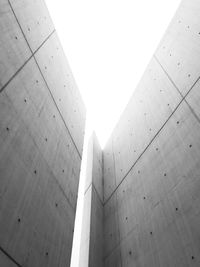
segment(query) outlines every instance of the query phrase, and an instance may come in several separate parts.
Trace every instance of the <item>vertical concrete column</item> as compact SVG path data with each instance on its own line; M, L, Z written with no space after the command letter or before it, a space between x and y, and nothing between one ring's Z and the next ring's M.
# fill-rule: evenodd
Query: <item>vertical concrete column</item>
M94 266L99 267L103 267L103 190L102 167L102 152L95 134L93 134L90 139L88 145L87 171L86 172L86 183L84 200L83 223L81 242L80 263L80 267L92 267Z

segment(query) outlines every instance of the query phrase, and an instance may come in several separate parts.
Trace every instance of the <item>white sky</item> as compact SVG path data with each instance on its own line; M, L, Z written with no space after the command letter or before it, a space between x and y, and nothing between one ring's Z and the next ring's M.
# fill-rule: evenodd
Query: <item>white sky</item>
M81 93L87 109L89 128L94 128L98 137L102 147L104 146L127 103L162 37L174 14L181 0L70 0L45 0L56 28L77 84ZM79 198L77 208L74 248L71 267L78 267L79 246L82 215L84 179L84 171L85 167L84 165L80 181Z
M84 101L87 108L88 114L99 139L101 146L103 147L135 88L160 40L164 33L181 0L56 0L45 0L50 12L76 81Z

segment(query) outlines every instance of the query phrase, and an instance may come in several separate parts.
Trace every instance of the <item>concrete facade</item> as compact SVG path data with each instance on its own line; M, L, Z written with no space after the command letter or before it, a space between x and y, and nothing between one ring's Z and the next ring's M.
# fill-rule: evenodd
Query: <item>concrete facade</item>
M200 219L200 60L200 0L183 0L181 4L139 83L112 134L103 152L103 229L104 233L103 244L103 267L177 267L200 266L200 229L199 225ZM90 201L87 205L87 209L95 210L96 202L91 201L92 188L88 194L90 194ZM87 255L97 257L98 252L91 246ZM90 219L88 233L93 233L94 222ZM93 263L93 265L87 264L82 266L98 266Z
M82 229L81 246L79 264L80 267L92 267L94 266L99 267L103 267L103 190L102 167L102 152L95 134L93 134L90 139L88 144L87 159L86 181L84 197L83 223Z
M170 25L147 68L139 84L122 115L103 152L104 170L104 267L126 267L130 266L155 267L200 266L200 245L199 241L200 231L199 223L200 219L200 122L200 84L199 80L200 74L200 2L196 0L183 0Z
M77 87L45 4L42 0L0 0L0 148L0 266L24 266L28 267L47 266L70 266L70 261L80 168L85 124L85 109Z
M177 267L200 266L200 178L200 60L200 0L183 0L170 25L102 153L94 134L89 142L83 226L80 260L80 267L134 267ZM42 0L0 0L0 185L0 266L41 267L69 266L70 261L80 168L84 134L85 116L85 108L46 7Z

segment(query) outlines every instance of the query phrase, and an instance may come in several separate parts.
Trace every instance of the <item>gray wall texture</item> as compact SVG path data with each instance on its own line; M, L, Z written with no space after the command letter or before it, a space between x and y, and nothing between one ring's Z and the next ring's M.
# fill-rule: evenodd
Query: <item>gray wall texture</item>
M177 267L200 266L200 0L183 0L136 89L113 132L103 152L103 229L104 233L103 248L103 264L100 260L100 267ZM95 209L96 203L92 202L90 209ZM93 229L93 223L91 219L89 228ZM91 250L97 258L98 251ZM93 263L87 266L93 267L98 266Z
M70 266L70 261L78 187L85 123L85 109L78 90L46 7L43 0L0 0L0 7L0 266L24 266L28 267L59 266Z
M83 222L82 230L81 243L80 257L79 262L79 267L86 267L90 266L101 267L103 266L103 190L102 167L102 152L97 139L96 135L93 133L88 143L87 160L86 181L84 199Z
M122 115L103 153L104 165L104 267L131 267L135 266L148 267L173 267L200 266L200 117L200 0L183 0L146 70L137 88Z

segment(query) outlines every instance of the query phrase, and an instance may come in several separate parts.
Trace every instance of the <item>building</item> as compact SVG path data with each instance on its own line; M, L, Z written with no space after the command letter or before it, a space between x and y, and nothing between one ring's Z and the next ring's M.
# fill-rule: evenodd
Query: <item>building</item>
M183 0L162 40L145 71L143 76L106 145L102 152L95 134L91 137L88 147L87 177L85 189L84 214L80 260L80 267L134 267L177 267L200 266L200 135L200 0ZM65 267L70 265L72 243L85 124L85 108L46 7L43 0L0 0L0 168L0 266L11 267L19 266L34 267Z
M0 7L0 266L4 267L25 266L43 267L48 266L69 266L71 253L77 197L85 124L85 108L76 85L48 12L43 0L0 0Z
M107 267L131 267L135 266L146 267L173 267L200 266L200 229L199 225L200 217L200 82L200 2L196 0L183 0L163 38L152 58L143 76L112 134L102 154L103 170L103 215L102 226L96 227L96 221L100 222L99 217L99 206L95 201L91 201L90 211L95 210L90 216L88 225L83 227L90 230L89 259L93 259L86 266L82 260L80 267L92 266ZM98 235L103 227L104 236L98 240L104 251L101 260L99 260L100 249L96 250L94 244L94 237ZM93 182L91 192L95 192L96 180L101 180L95 171L92 177ZM93 163L94 170L96 165Z

